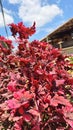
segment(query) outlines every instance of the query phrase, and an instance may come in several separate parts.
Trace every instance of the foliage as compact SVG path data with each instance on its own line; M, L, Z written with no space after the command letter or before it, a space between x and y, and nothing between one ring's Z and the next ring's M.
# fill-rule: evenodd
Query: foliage
M72 78L73 76L73 55L69 55L66 59L69 63L68 64L69 70L68 68L68 73L71 74Z
M53 48L49 43L37 41L35 40L30 43L28 40L29 36L31 36L35 31L35 22L32 27L28 28L21 23L16 24L11 24L9 25L11 29L12 33L12 34L15 38L17 43L18 43L18 50L15 52L12 51L13 46L12 45L12 41L9 40L3 37L0 37L0 118L0 129L3 130L72 130L73 128L73 77L66 71L69 69L67 60L65 60L66 56L62 55L62 53L57 48Z

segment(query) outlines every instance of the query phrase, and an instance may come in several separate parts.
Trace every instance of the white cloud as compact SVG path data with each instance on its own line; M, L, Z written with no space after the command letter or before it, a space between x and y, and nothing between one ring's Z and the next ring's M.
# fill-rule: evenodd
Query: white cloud
M58 15L62 15L63 12L62 9L59 8L57 4L52 4L51 6L48 2L48 0L44 0L44 2L41 0L9 0L9 2L13 4L17 4L20 3L19 6L19 10L18 8L19 12L18 10L18 15L24 23L27 22L25 23L32 24L35 20L37 27L41 27L45 25L45 24L50 22Z
M6 25L14 22L14 20L12 16L11 15L11 11L8 10L4 8L4 12L5 20ZM4 25L3 17L1 11L0 13L0 27L3 27Z
M39 27L41 27L45 25L47 23L51 21L58 15L62 15L63 11L55 4L50 5L48 4L43 5L43 3L41 3L41 0L28 0L26 1L22 0L22 4L20 5L19 12L19 17L25 22L29 23L30 24L35 21L36 21L36 25Z

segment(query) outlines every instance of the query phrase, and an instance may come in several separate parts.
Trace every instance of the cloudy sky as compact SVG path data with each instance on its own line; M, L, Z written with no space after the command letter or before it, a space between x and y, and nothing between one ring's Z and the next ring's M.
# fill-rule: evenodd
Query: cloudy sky
M30 40L39 39L39 40L46 36L46 35L50 33L59 26L69 19L73 17L73 9L72 4L73 6L73 0L2 0L2 1L4 12L6 24L12 23L14 23L12 22L17 23L22 21L26 26L31 26L35 20L36 24L36 31L35 35L32 36ZM3 20L1 10L0 8L0 35L2 35L6 36L6 34L4 28ZM8 26L7 28L9 37L10 37L10 34Z

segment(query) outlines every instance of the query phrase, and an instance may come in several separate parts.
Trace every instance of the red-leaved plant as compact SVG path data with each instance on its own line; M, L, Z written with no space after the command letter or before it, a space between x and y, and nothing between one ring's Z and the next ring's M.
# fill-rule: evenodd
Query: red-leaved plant
M13 46L12 45L12 41L9 40L1 36L0 37L0 130L73 130L73 78L67 71L69 68L68 64L69 64L67 60L65 60L66 56L63 55L59 49L53 47L49 44L45 42L41 42L35 40L30 43L28 40L29 36L30 36L35 33L35 22L32 27L28 28L24 26L22 22L17 24L11 24L9 25L13 36L14 36L16 41L18 44L18 50L14 52L12 50Z

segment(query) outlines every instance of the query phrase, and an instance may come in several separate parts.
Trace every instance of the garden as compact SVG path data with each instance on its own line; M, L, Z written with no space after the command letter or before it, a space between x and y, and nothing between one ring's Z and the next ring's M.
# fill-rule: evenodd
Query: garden
M15 39L15 45L17 42L18 46L17 51L13 51L14 47L11 40L8 39L2 36L0 36L0 130L73 130L73 56L68 55L64 55L60 49L56 48L53 47L53 46L46 42L40 42L39 40L35 40L31 42L29 42L29 37L33 35L36 32L35 23L30 27L25 27L21 21L20 23L16 24L13 23L9 25L12 35Z

